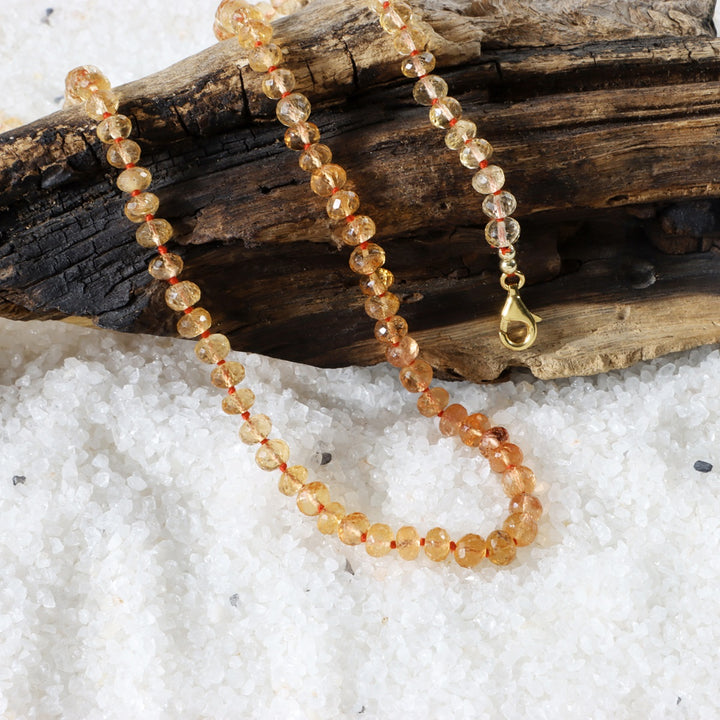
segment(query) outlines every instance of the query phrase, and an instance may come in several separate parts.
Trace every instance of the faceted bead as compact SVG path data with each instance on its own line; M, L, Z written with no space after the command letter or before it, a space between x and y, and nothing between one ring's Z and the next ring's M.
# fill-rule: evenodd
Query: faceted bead
M445 143L448 148L454 150L459 150L464 147L467 140L475 137L477 130L477 126L471 121L461 119L448 130L445 137Z
M523 458L523 454L521 450L517 445L505 441L487 455L492 470L499 473L504 472L509 466L521 465Z
M380 268L373 273L362 277L359 282L359 286L363 295L373 296L377 296L385 294L393 284L394 278L392 272L384 268Z
M355 248L352 252L349 261L349 265L352 270L359 274L368 275L374 272L385 263L385 252L379 245L372 243L363 243Z
M134 140L124 139L124 140L116 142L108 148L106 156L109 164L114 167L119 168L124 168L129 164L135 164L139 161L141 154L141 148Z
M538 528L536 520L528 513L514 513L507 518L503 525L503 530L513 539L517 546L526 546L531 544L537 536Z
M273 36L273 29L270 24L259 20L250 20L248 23L238 28L236 35L239 43L241 47L251 50L255 48L256 43L269 44ZM267 66L272 68L272 65Z
M215 15L216 22L226 31L233 35L237 34L238 29L252 20L261 20L263 15L251 4L243 0L222 0L217 9Z
M520 226L517 220L511 217L507 217L502 220L492 220L487 223L485 230L485 237L488 243L493 247L499 248L508 247L513 244L519 239L520 233Z
M287 147L292 150L299 151L303 150L306 146L316 143L320 138L320 132L318 128L314 123L303 121L294 124L287 129L284 136L284 141Z
M213 32L215 36L218 41L223 41L233 37L233 33L228 31L216 20L214 20L213 25Z
M470 169L475 169L479 168L480 164L489 160L493 153L493 149L491 145L487 140L480 138L474 138L465 143L465 147L460 150L459 158L462 165Z
M375 223L370 217L363 215L355 216L342 227L339 234L342 242L347 245L354 246L369 240L375 235L376 229Z
M500 192L488 195L484 199L482 205L483 212L487 215L493 218L504 218L510 215L515 211L517 204L515 197L509 191L503 190Z
M196 337L209 329L212 324L212 320L208 311L200 307L196 307L188 313L184 314L178 321L176 326L178 333L181 337L190 338Z
M126 217L133 222L138 223L144 222L148 215L154 215L159 207L159 199L155 194L148 192L141 192L141 193L129 199L126 203L124 209Z
M226 395L223 399L222 404L222 408L225 413L232 415L242 414L249 411L255 400L255 396L252 390L248 388L238 388L234 393Z
M460 427L460 438L463 443L471 447L478 447L484 434L491 426L488 417L481 413L475 413L468 416L464 422Z
M397 1L386 7L384 7L380 13L380 23L384 30L391 35L395 35L408 24L412 16L412 8L404 2Z
M388 318L395 315L400 305L399 298L391 292L387 292L381 296L376 296L368 297L365 302L365 311L368 316L377 320Z
M512 539L506 532L499 530L495 530L488 536L486 541L487 553L489 560L495 564L500 566L509 564L516 556L516 546Z
M425 29L410 21L406 27L396 34L393 38L393 46L400 55L407 55L415 51L420 51L424 49L428 42L429 36Z
M400 380L404 387L411 393L421 392L427 388L431 383L433 374L431 365L420 359L416 359L412 364L401 369L400 374Z
M200 300L201 294L200 288L194 283L190 281L182 281L169 286L165 292L165 299L166 303L172 310L179 311L183 311L187 308L195 305Z
M482 195L491 194L499 190L503 187L505 180L505 176L503 170L498 166L492 164L480 169L473 177L472 185L475 190Z
M319 514L317 520L317 526L321 533L330 535L336 533L341 521L345 516L345 509L343 505L337 502L329 502Z
M427 106L431 106L435 100L441 100L447 96L448 88L446 81L439 76L429 75L415 83L413 90L413 97L418 104Z
M65 80L66 96L68 100L74 103L87 99L94 93L98 91L105 91L110 90L111 86L109 81L105 75L96 67L91 65L84 65L71 70L67 75Z
M509 498L522 493L532 493L535 488L535 476L533 471L528 467L521 465L517 465L508 468L504 471L502 479L503 490Z
M136 240L142 247L149 248L154 248L158 246L165 245L171 238L173 234L173 230L172 226L167 220L159 218L155 218L139 225L136 231Z
M119 104L119 99L118 95L110 90L100 90L91 94L84 102L84 107L87 114L92 118L99 121L104 119L104 116L108 114L112 115L117 111Z
M366 3L369 9L379 14L379 13L383 12L386 0L370 0ZM390 4L393 2L390 0Z
M366 543L366 552L373 557L381 557L387 555L391 549L391 544L394 539L393 533L391 529L388 525L381 523L377 523L370 526L367 532Z
M374 331L375 337L381 342L391 344L399 343L407 334L408 330L407 322L400 316L396 316L386 318L377 322Z
M97 125L96 133L99 139L104 143L109 144L115 142L116 139L129 137L132 130L132 124L129 118L121 114L117 114L104 119Z
M268 471L272 471L285 464L289 458L290 452L289 448L286 442L280 439L273 439L261 445L256 452L255 459L258 466L262 469Z
M424 549L425 553L431 560L439 562L445 559L448 555L450 551L450 536L444 529L437 527L428 531L425 540Z
M476 567L486 556L486 543L485 539L478 535L470 533L464 536L456 543L456 547L454 553L454 557L458 565L467 568Z
M281 476L279 480L278 486L281 493L287 496L293 496L302 488L306 481L308 476L308 470L304 466L298 465L288 467Z
M411 526L404 526L399 529L396 534L396 548L400 557L405 560L413 560L417 558L420 550L420 538L416 529Z
M432 72L436 64L435 56L429 52L423 52L408 57L401 62L401 70L404 76L411 78L426 76Z
M117 187L123 192L131 193L135 191L141 191L146 189L151 184L152 178L150 171L142 167L136 166L126 169L117 176L116 183Z
M219 333L215 333L200 339L196 344L194 350L196 355L203 363L214 364L225 359L229 353L231 348L229 340L225 335ZM174 285L170 289L178 286Z
M468 415L466 408L460 404L452 404L444 410L443 414L440 418L439 423L439 431L445 436L450 436L459 434L461 425L464 423Z
M330 495L327 486L321 482L316 481L305 485L299 490L296 501L298 509L304 514L310 516L318 515L321 511L330 501Z
M346 172L342 167L336 164L326 164L312 172L310 180L311 190L316 194L323 197L327 197L333 194L334 190L342 188L346 181Z
M462 114L462 108L459 102L451 97L447 96L432 105L429 112L430 122L435 126L442 129L447 129L451 127L453 120L459 120Z
M433 417L438 415L447 405L449 401L449 394L443 387L436 387L428 389L422 393L417 402L418 409L421 414L426 417Z
M301 169L307 172L311 172L322 166L331 162L332 158L332 153L329 147L320 143L314 143L311 147L304 150L299 157L299 165Z
M347 190L340 190L332 195L329 199L326 206L326 212L330 219L338 220L343 219L350 215L354 215L360 204L359 196L355 192Z
M370 526L370 524L364 513L356 512L345 516L340 523L338 530L338 536L343 543L350 545L357 545L363 542L363 536L365 536Z
M265 72L271 67L279 65L282 61L283 56L280 47L273 43L270 43L252 47L248 54L248 63L251 69L257 72ZM307 116L301 119L305 120ZM284 123L288 125L293 123Z
M211 382L215 387L222 388L227 388L232 387L242 382L245 376L245 368L241 363L234 361L226 361L212 370L211 377Z
M542 515L543 510L542 505L538 498L528 493L522 493L512 497L509 506L509 514L522 513L527 513L537 521Z
M183 268L183 261L179 256L172 253L166 253L157 256L152 259L149 264L148 269L149 274L154 278L160 280L167 280L180 274Z
M239 432L240 437L243 442L250 445L257 443L268 437L272 429L272 423L269 417L263 414L257 414L249 417L242 425Z
M418 343L411 336L405 336L398 344L389 346L386 350L386 360L392 365L396 367L403 367L409 365L418 357L419 351Z
M276 116L281 123L287 126L291 126L298 122L305 121L310 116L311 106L309 100L303 94L294 92L281 98L278 102L276 108Z
M482 455L487 456L497 448L501 443L506 442L509 436L507 430L502 427L496 426L491 428L483 434L478 447Z
M278 68L269 72L262 82L262 89L265 95L271 99L279 100L285 94L293 91L296 84L295 76L290 70L283 68Z

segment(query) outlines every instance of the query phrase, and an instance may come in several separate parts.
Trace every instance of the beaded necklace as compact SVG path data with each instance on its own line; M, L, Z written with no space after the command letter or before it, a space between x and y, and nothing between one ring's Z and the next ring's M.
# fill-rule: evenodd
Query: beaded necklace
M217 10L214 29L219 40L236 36L252 70L265 74L261 87L266 96L277 101L276 117L287 128L283 137L287 147L299 153L299 166L310 175L311 191L326 199L326 215L338 223L341 242L353 248L348 265L359 276L367 314L376 321L374 332L390 364L400 368L400 381L409 392L419 394L417 405L421 415L439 418L439 431L477 449L502 476L503 489L510 499L509 514L501 527L484 538L472 532L454 541L445 529L436 526L421 535L412 525L394 531L385 523L372 523L363 512L347 512L341 503L331 500L327 485L311 480L304 465L289 465L290 449L283 439L271 438L272 422L266 414L250 414L256 398L251 389L237 386L245 379L245 367L227 358L231 348L227 336L211 331L211 313L198 305L202 292L195 282L179 279L184 261L166 248L174 230L167 220L157 217L159 198L148 190L153 178L149 170L138 165L142 149L130 138L132 122L118 111L119 99L100 70L86 65L68 73L65 92L70 103L82 102L88 115L99 122L96 135L108 146L107 161L121 170L116 182L119 189L131 195L123 207L127 218L138 225L135 236L140 246L157 250L148 267L151 277L166 282L165 304L181 314L176 327L181 338L198 338L194 352L201 362L215 366L211 373L211 384L227 391L221 406L227 414L241 416L240 440L249 445L258 445L254 458L261 470L280 472L278 486L282 494L295 497L299 511L315 518L321 534L336 534L345 545L364 545L368 554L378 558L394 551L405 560L417 559L422 550L431 561L443 561L451 554L461 567L475 567L486 557L496 565L508 565L516 556L517 549L534 541L543 506L534 495L535 474L523 464L522 450L509 441L506 428L493 427L485 414L469 413L461 404L450 404L446 389L432 385L433 368L419 357L419 345L408 333L408 323L398 314L400 299L390 291L394 276L385 266L385 251L373 241L376 226L371 217L359 213L359 194L345 187L347 176L343 167L333 162L330 147L320 143L320 128L308 121L311 107L306 95L295 91L294 73L280 66L283 61L282 49L272 41L273 29L259 9L242 0L223 0ZM476 170L472 184L483 195L482 209L490 218L484 236L500 252L501 285L508 291L499 336L508 347L526 347L534 341L538 318L527 310L518 294L525 277L517 270L514 243L519 236L519 224L511 216L517 201L504 187L504 174L499 166L488 164L493 150L489 142L476 137L476 124L462 118L460 103L447 95L447 83L432 73L436 58L424 49L429 38L407 4L398 0L370 0L369 5L378 15L383 29L392 36L395 49L402 55L401 70L405 76L418 78L412 94L418 103L428 106L431 124L446 131L445 145L458 152L463 165Z

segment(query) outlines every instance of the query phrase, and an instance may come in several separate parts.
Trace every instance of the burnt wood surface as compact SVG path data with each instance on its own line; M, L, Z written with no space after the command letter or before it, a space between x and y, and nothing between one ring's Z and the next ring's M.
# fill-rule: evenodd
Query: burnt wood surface
M720 44L713 34L711 1L611 2L425 0L415 4L431 32L430 46L454 96L495 149L494 160L506 170L507 188L517 196L522 233L517 258L529 281L522 297L543 320L536 346L520 354L505 349L497 339L498 314L505 296L498 284L497 260L484 241L480 198L470 187L471 172L462 167L411 97L412 82L399 75L399 58L363 2L314 1L298 14L278 22L275 29L299 84L313 102L313 117L377 226L411 331L439 373L478 381L493 379L509 366L526 366L538 377L585 375L720 340L720 203ZM172 221L187 277L203 287L203 302L236 348L323 366L373 363L383 359L347 261L349 250L335 245L323 201L312 194L294 153L285 148L273 104L260 91L260 77L246 67L236 43L230 39L157 74L122 87L120 111L130 116L161 202L159 215ZM90 120L74 108L0 135L0 314L17 319L87 317L103 328L173 335L175 317L163 305L164 284L150 279L145 270L151 253L133 242L134 227L122 214L123 201Z

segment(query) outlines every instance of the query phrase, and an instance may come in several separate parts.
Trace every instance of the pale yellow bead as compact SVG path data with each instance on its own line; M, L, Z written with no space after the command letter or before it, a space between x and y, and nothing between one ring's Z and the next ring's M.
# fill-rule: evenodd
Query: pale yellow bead
M338 535L341 541L348 545L357 545L362 543L367 532L370 526L368 519L363 513L357 512L345 516L340 523L338 529Z
M442 99L434 103L430 109L429 114L430 122L435 126L442 129L447 129L451 127L454 120L459 120L462 114L462 108L459 102L454 98L447 96Z
M443 99L447 96L448 88L447 84L441 77L433 75L430 75L417 81L414 86L413 91L413 97L418 104L427 106L431 106L435 100Z
M470 121L461 119L447 131L445 138L446 146L450 149L455 150L459 150L465 146L467 141L475 137L477 130L476 124Z
M241 363L234 361L226 361L212 370L211 375L211 383L215 386L221 388L227 388L232 387L242 382L245 376L245 368Z
M328 200L326 206L326 212L330 219L339 220L346 218L347 216L354 215L360 205L359 197L355 192L348 190L340 190L332 195Z
M154 278L160 280L167 280L180 274L183 268L183 261L178 255L171 253L166 253L157 256L152 259L149 264L148 269L149 274Z
M436 416L445 409L449 401L449 393L443 387L436 387L432 388L428 388L422 393L418 399L417 404L419 412L424 416L428 417L432 417Z
M503 187L505 181L505 177L504 173L500 167L495 165L489 165L481 169L473 176L472 183L473 188L479 193L483 195L491 194L499 190Z
M391 549L391 544L394 539L393 533L391 529L387 524L377 523L370 526L367 532L365 547L368 554L374 557L381 557L388 554Z
M334 190L338 190L344 186L346 181L346 172L342 167L336 164L326 164L312 172L310 180L311 190L316 194L322 197L327 197L333 194Z
M261 445L256 452L255 458L257 466L266 471L271 471L276 469L285 464L289 458L290 452L289 447L286 442L280 439L272 439Z
M436 64L435 56L429 52L422 52L411 56L404 59L401 64L401 71L405 76L410 78L427 76L432 72Z
M229 353L231 348L229 340L225 335L219 333L215 333L200 339L196 344L194 350L196 355L203 363L210 364L214 364L226 358Z
M307 480L308 474L308 469L300 465L296 465L287 468L280 478L278 483L278 487L281 493L287 496L294 496L303 487Z
M248 23L238 28L236 35L240 46L251 51L255 49L256 43L269 44L273 37L273 29L270 24L261 20L250 20ZM271 63L268 67L273 67Z
M507 217L502 220L492 220L488 222L485 228L485 236L486 240L492 247L499 248L508 247L515 243L519 239L520 233L520 225L517 220L511 217Z
M300 93L293 92L279 100L276 107L276 115L278 119L283 125L290 126L296 123L307 120L310 114L311 106L307 97Z
M444 560L448 555L450 551L450 536L444 529L437 527L430 530L426 535L424 547L425 553L429 559L438 562Z
M84 106L86 113L94 119L99 121L104 119L106 115L116 113L119 105L119 98L117 94L110 90L98 90L85 99Z
M312 172L322 166L331 162L332 158L332 153L329 147L320 143L316 143L307 148L299 155L299 165L301 169L307 172Z
M222 403L222 408L225 413L232 415L242 414L249 411L255 400L255 394L248 388L237 388L235 392L224 397Z
M411 21L405 28L397 32L393 38L393 45L396 51L401 55L407 55L415 51L420 51L424 49L429 40L429 36L424 28Z
M159 246L164 245L170 240L173 234L173 230L172 226L167 220L159 218L154 218L141 224L140 224L136 231L136 239L139 245L146 248L155 248Z
M492 146L487 140L479 138L474 138L466 142L465 146L460 150L459 157L461 164L470 169L477 169L482 162L486 162L492 156L493 150Z
M413 560L417 558L420 550L420 537L416 529L411 526L404 526L399 529L396 534L396 548L400 557L405 560Z
M190 281L182 281L169 286L165 292L165 299L166 303L172 310L179 311L183 311L187 308L195 305L200 300L201 294L200 288L194 283Z
M237 34L238 29L247 24L248 22L262 20L263 16L255 6L243 0L222 0L217 9L215 15L215 20L224 30L232 35Z
M300 490L297 495L296 503L299 510L304 514L310 516L317 516L325 506L329 504L330 500L330 495L327 486L321 482L316 481L305 485Z
M71 102L76 103L86 99L96 92L110 90L111 85L108 79L96 66L89 65L85 65L73 69L67 74L65 82L66 94L67 99Z
M379 15L382 28L391 35L397 34L402 28L406 27L412 17L412 8L404 2L396 1L389 6L382 9Z
M96 133L99 139L104 143L109 144L120 138L127 138L131 134L132 126L131 120L127 117L120 114L116 114L102 120L97 126Z
M116 183L117 187L123 192L130 193L144 190L151 184L152 178L150 171L143 167L135 166L126 169L117 176Z
M320 133L318 128L314 123L303 121L290 126L286 131L284 137L284 142L289 149L297 151L302 151L309 145L317 143L320 138Z
M205 308L197 307L182 316L181 316L176 325L178 333L181 337L188 338L194 338L206 331L212 324L212 320L209 313Z
M263 414L251 415L243 424L240 429L239 434L242 441L246 444L254 444L259 442L268 437L272 429L272 423L269 417Z
M141 148L134 140L124 139L116 142L108 148L106 156L108 163L114 167L120 168L124 168L129 164L136 164L139 160L141 156Z
M256 47L252 47L248 54L248 63L251 69L257 72L265 72L270 68L279 65L282 61L282 51L279 46L273 43L268 43Z
M278 68L269 72L262 82L262 89L265 95L271 99L279 100L284 94L292 92L295 87L296 82L294 74L290 70L283 68Z
M148 192L143 192L131 198L125 203L124 210L126 217L133 222L140 223L146 220L148 215L154 215L159 207L159 199L155 194Z
M490 217L498 219L504 218L512 214L515 210L517 206L517 202L514 196L506 190L502 190L496 193L488 195L484 198L482 205L483 212Z
M333 534L337 532L341 521L345 516L345 509L343 505L337 502L329 502L319 514L317 518L317 526L321 533L326 534Z
M366 242L375 236L376 228L375 223L370 217L363 215L358 215L344 225L341 229L340 234L340 238L344 244L351 246L355 246L363 242Z

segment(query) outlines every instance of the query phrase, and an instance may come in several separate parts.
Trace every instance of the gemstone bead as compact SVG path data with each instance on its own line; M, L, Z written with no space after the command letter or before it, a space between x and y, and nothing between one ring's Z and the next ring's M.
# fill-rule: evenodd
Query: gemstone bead
M494 426L484 433L478 446L481 453L486 457L502 443L508 440L508 432L504 427Z
M513 217L507 217L503 220L492 220L488 222L485 228L485 237L488 243L492 246L498 248L508 247L513 244L519 239L520 233L520 225Z
M105 91L110 90L111 86L108 79L97 67L90 65L83 65L72 70L67 74L65 82L66 95L69 100L76 103L80 101L88 98L94 93L98 91Z
M450 536L444 529L437 527L428 531L425 540L424 550L427 557L434 561L438 562L444 560L448 555L450 551Z
M435 56L429 52L422 52L415 55L412 55L403 60L401 64L401 71L406 77L410 78L426 76L432 72L436 64Z
M317 169L312 172L310 180L311 190L316 194L323 197L327 197L333 194L334 191L343 187L346 181L346 172L342 167L336 164L326 164Z
M418 104L426 106L431 106L434 101L443 99L447 96L448 86L444 79L438 76L432 75L428 75L427 77L419 79L415 84L413 90L413 97Z
M211 382L215 387L222 388L227 388L232 387L242 382L245 376L245 368L241 363L234 361L226 361L212 370L211 377Z
M251 50L255 47L257 43L269 44L273 37L273 29L270 24L259 20L251 20L238 28L236 33L237 39L241 47ZM265 67L262 71L269 69ZM267 66L272 68L272 65Z
M321 482L316 481L305 485L298 492L296 501L298 509L304 514L310 516L317 516L321 511L330 501L330 495L327 486Z
M154 278L160 280L167 280L180 274L183 268L183 261L179 256L172 253L166 253L157 256L152 259L149 264L148 269L149 274Z
M523 459L523 454L521 450L517 445L505 441L487 455L492 470L496 472L501 473L511 466L520 465Z
M408 23L412 17L412 8L404 2L399 1L391 3L388 7L384 7L380 13L380 23L383 29L391 35L394 35L401 31Z
M299 165L301 169L307 172L312 172L322 166L331 162L332 158L332 153L329 147L320 143L314 143L311 147L304 150L299 157Z
M279 100L285 94L293 91L296 84L295 76L290 70L283 68L278 68L269 72L262 82L262 89L265 95L271 99Z
M491 194L499 190L503 187L505 180L505 176L503 171L498 165L489 165L478 170L472 178L472 187L479 193L483 195Z
M415 51L420 51L424 49L428 42L429 36L425 29L412 22L410 22L393 37L393 45L396 51L401 55L407 55Z
M514 196L505 189L496 193L488 195L484 198L482 205L483 212L491 218L504 218L512 214L515 210L517 206L517 202Z
M484 434L490 427L490 421L483 413L475 413L468 416L461 425L459 434L462 442L471 447L478 447Z
M514 513L507 518L503 525L503 531L507 533L514 541L517 546L526 546L532 543L537 536L538 528L536 520L528 513Z
M376 296L368 297L365 302L365 311L367 315L376 320L393 317L399 308L400 304L399 298L391 292L387 292L381 296Z
M158 246L165 245L171 238L173 234L173 230L172 226L167 220L159 218L153 218L152 220L144 222L138 226L135 236L139 245L146 248L154 248Z
M464 148L467 141L475 137L477 130L476 124L470 121L460 119L447 132L445 138L446 145L449 149L458 150Z
M442 387L427 388L418 399L417 404L419 412L424 416L429 417L437 416L447 405L449 401L449 393Z
M172 310L179 311L183 311L187 308L195 305L200 300L201 294L200 288L194 283L190 281L181 281L168 287L165 292L165 302Z
M506 532L499 530L494 530L487 538L486 543L488 559L495 564L500 566L509 564L516 557L516 546L512 539Z
M350 255L349 264L351 269L358 274L369 275L375 271L385 263L385 251L378 245L371 242L369 243L363 243L355 248Z
M268 437L272 429L272 423L269 417L263 414L257 414L249 417L242 425L239 432L240 437L243 442L250 445L257 443Z
M459 102L451 97L447 96L434 103L430 109L429 114L430 122L435 126L442 129L447 129L451 127L454 120L459 120L462 114L462 108Z
M295 465L286 469L281 476L278 483L278 487L281 493L287 496L293 496L305 485L308 475L308 469L300 465Z
M348 545L356 545L361 544L370 526L370 524L364 513L356 512L345 516L340 523L338 529L338 535L341 541Z
M319 514L317 518L317 526L321 533L326 534L333 534L337 532L341 521L345 516L345 509L343 505L337 502L329 502Z
M228 31L216 20L214 20L213 25L213 32L217 40L222 42L233 37L233 33Z
M450 436L459 434L460 430L460 426L464 423L468 415L466 408L460 404L452 404L444 410L439 422L439 431L445 436Z
M181 316L176 325L178 333L181 337L188 338L194 338L206 331L212 324L212 320L208 311L200 307L196 307L188 313Z
M366 541L366 552L373 557L381 557L388 554L391 549L391 544L394 539L393 533L391 529L387 524L377 523L370 526L367 532Z
M493 149L491 145L487 140L480 138L473 138L465 143L464 147L460 149L459 158L462 165L469 169L475 169L479 168L482 162L487 162L492 155Z
M427 363L420 359L416 359L412 364L401 369L400 374L400 380L404 387L411 393L421 392L429 386L432 380L432 367Z
M102 120L97 126L96 133L99 139L104 143L109 144L120 138L127 138L131 134L132 128L131 120L127 117L120 114L116 114Z
M284 125L291 126L299 122L307 120L310 114L311 106L307 97L300 93L294 92L279 99L276 108L276 115L279 121Z
M126 169L117 176L116 183L117 187L122 191L128 193L145 190L151 184L152 178L150 171L142 167L136 166Z
M302 151L307 146L318 142L320 138L320 132L318 128L314 123L303 121L290 126L286 131L284 137L284 142L289 149L297 151Z
M404 526L399 529L396 534L396 548L400 557L405 560L413 560L417 558L420 550L420 538L416 529L411 526Z
M380 268L369 275L362 276L359 282L360 289L363 294L369 296L377 296L384 295L392 285L394 281L394 277L391 271L384 268Z
M396 315L378 321L375 326L374 333L376 338L381 342L391 344L399 343L408 333L408 325L404 318Z
M119 96L110 90L100 90L93 93L85 99L84 108L87 114L94 119L99 121L104 119L104 116L108 114L112 115L117 111L119 104Z
M289 458L290 452L289 447L286 442L280 439L273 439L261 445L256 452L255 456L256 464L262 469L266 471L272 471L285 464Z
M386 350L386 360L392 365L396 367L403 367L409 365L418 357L419 351L419 345L411 336L404 336L397 345L391 345Z
M332 195L327 202L326 209L327 214L330 219L339 220L351 215L354 215L360 204L359 196L355 192L347 190L340 190Z
M248 63L251 69L257 72L265 72L271 67L279 65L282 61L283 56L280 47L273 43L268 43L251 48L248 54ZM293 123L283 123L287 125ZM305 120L307 116L301 119Z
M215 15L216 22L226 31L232 35L237 34L238 29L252 20L258 21L262 19L262 15L258 9L244 0L222 0L217 9Z
M155 194L148 192L142 192L127 201L125 205L124 210L126 217L133 222L138 223L144 222L148 215L154 215L159 207L159 199Z
M376 229L374 221L370 217L363 215L358 215L349 220L339 230L338 235L341 241L345 244L351 246L355 246L363 242L367 242L375 235Z
M237 388L234 393L226 395L223 399L222 404L222 408L225 413L232 415L242 414L249 411L255 400L255 396L252 390L248 388Z
M509 506L509 514L522 513L527 513L537 521L542 515L543 510L542 505L538 498L528 493L522 493L512 497Z
M502 479L502 484L505 494L512 498L514 496L523 493L532 493L535 488L535 476L533 471L528 467L521 465L518 465L508 468L504 471Z
M214 333L204 338L201 338L196 344L194 350L196 355L201 362L208 364L215 364L220 361L225 359L229 353L231 348L229 340L225 335L218 333ZM170 287L178 287L176 285Z
M476 567L486 556L486 543L485 539L478 535L470 533L464 536L456 543L456 547L454 553L454 557L458 565L467 568Z
M132 140L125 139L111 145L108 149L106 155L107 160L110 165L117 168L124 168L129 164L136 164L139 160L141 156L141 150L139 145Z

